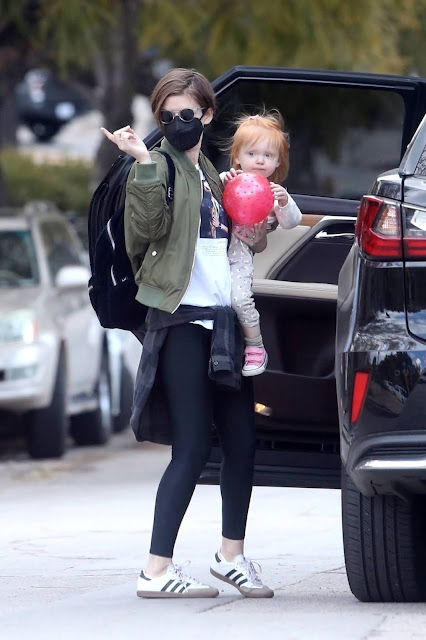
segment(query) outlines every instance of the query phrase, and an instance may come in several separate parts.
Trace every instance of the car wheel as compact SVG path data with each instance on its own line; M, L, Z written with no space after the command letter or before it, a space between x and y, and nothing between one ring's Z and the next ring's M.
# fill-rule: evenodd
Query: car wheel
M103 353L98 380L96 386L97 407L95 410L72 416L71 419L71 435L77 445L83 446L94 445L103 445L109 440L112 432L113 424L111 409L111 396L110 379L107 354Z
M34 459L51 458L59 458L65 453L68 422L66 414L66 383L65 360L62 352L59 358L55 382L52 399L50 405L42 409L34 410L30 412L25 416L25 420L29 455Z
M347 473L343 468L342 475L342 512L343 536L346 570L350 588L355 597L364 602L407 602L424 601L426 597L426 496L412 496L408 501L395 496L383 496L365 497L359 492Z
M131 414L133 401L134 383L132 376L128 368L123 364L121 373L120 396L120 413L114 417L113 429L115 433L123 432L129 425Z

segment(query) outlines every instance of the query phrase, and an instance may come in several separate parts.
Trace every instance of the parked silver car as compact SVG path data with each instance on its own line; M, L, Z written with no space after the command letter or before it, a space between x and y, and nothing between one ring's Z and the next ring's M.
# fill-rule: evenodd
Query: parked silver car
M123 362L121 332L102 330L87 296L88 269L86 265L82 245L73 229L53 206L46 203L31 203L22 209L0 209L0 432L23 428L27 438L29 454L34 458L60 457L64 453L68 434L80 445L98 445L106 443L113 432L127 427L132 398L133 380Z

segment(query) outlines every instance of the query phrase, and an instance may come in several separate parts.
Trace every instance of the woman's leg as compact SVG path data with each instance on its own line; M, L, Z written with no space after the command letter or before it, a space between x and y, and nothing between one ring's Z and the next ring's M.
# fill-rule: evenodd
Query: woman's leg
M214 399L214 410L215 420L222 446L223 455L220 480L222 500L222 534L225 539L232 541L238 541L240 552L242 552L242 541L244 540L247 517L252 489L256 440L254 417L254 409L253 388L250 380L242 378L241 391L231 391L217 390ZM230 548L235 549L235 544L229 543Z
M232 394L221 392L215 398L215 418L220 434L223 452L221 475L222 509L222 547L215 555L209 570L214 576L238 589L243 596L253 598L270 598L275 594L268 586L264 585L253 563L244 556L244 542L247 516L251 494L253 480L255 445L255 434L253 395L251 381L243 378L241 392ZM217 418L216 410L220 407Z
M212 384L208 377L208 363L211 345L211 332L199 325L187 324L170 328L160 356L159 370L164 386L166 400L168 404L172 429L172 459L159 484L156 501L150 555L146 569L148 575L157 575L165 570L173 554L174 545L181 522L191 499L197 481L208 457L211 449L212 415Z

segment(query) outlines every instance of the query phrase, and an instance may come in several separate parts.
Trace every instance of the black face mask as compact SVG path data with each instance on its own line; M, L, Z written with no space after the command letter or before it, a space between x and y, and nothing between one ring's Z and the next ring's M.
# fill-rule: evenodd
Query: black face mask
M172 146L179 151L185 151L194 147L199 141L204 129L203 125L200 119L195 117L189 122L182 121L179 117L175 117L171 123L163 125L165 137Z

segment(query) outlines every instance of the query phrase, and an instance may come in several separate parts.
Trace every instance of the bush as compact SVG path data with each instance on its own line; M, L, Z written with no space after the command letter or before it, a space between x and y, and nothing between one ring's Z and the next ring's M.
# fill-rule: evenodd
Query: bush
M31 200L47 200L56 204L58 208L64 211L73 211L79 214L87 215L89 204L93 189L91 183L93 171L93 167L91 163L80 160L63 159L41 163L35 161L31 156L23 154L13 149L5 149L0 152L0 167L3 173L7 194L11 205L20 206Z

